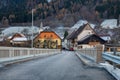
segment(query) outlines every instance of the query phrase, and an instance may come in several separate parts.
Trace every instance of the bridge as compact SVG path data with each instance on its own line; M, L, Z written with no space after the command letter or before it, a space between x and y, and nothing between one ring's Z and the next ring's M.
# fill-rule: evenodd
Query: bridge
M0 47L0 66L1 64L0 71L0 80L118 80L114 77L103 68L94 66L90 66L82 63L84 62L84 61L89 60L94 63L99 64L96 53L99 52L98 50L94 49L95 52L91 52L94 50L86 50L68 51L62 51L58 49L44 49L26 48L14 48L4 47ZM82 60L86 58L90 58L83 61ZM82 56L82 57L81 59L80 56ZM89 53L88 55L86 54ZM86 55L87 57L84 56Z

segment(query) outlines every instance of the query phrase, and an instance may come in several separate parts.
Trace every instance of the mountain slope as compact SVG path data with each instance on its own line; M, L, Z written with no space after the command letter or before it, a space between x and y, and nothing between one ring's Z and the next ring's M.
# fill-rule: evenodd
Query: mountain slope
M9 23L9 24L16 23L30 23L31 21L31 10L34 9L34 19L37 24L35 25L39 25L40 20L43 20L45 24L46 25L57 26L58 23L60 23L60 25L67 26L71 26L75 23L80 19L89 20L87 21L94 22L100 22L102 19L107 18L118 18L118 17L120 13L120 1L118 0L50 0L49 2L46 0L10 0L1 0L0 3L0 20L1 20L3 24L5 20L8 19ZM55 19L58 22L54 22Z

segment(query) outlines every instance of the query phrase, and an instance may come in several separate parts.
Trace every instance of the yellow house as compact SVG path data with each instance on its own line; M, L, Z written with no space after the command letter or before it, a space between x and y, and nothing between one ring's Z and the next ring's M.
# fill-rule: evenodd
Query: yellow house
M51 31L42 31L42 33L41 31L39 35L37 35L37 36L34 40L34 47L39 48L44 48L57 49L61 49L62 46L61 39L55 32Z

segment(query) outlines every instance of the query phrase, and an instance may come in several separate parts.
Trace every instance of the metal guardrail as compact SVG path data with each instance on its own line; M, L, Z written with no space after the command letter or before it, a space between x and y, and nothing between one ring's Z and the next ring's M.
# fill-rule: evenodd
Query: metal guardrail
M114 55L114 53L115 52L107 52L105 53ZM120 52L116 52L115 54L118 56L120 56Z
M118 56L113 55L106 52L104 53L102 53L102 57L106 60L112 61L113 62L117 64L120 64L120 57Z

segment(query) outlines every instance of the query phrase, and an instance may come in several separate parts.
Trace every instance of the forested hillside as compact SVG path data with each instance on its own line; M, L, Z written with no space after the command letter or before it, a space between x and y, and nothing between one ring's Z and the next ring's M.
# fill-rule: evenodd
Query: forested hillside
M57 26L58 24L61 25L67 26L71 26L80 19L85 19L91 22L99 23L102 19L117 18L119 18L118 17L120 13L120 0L51 0L51 2L49 2L46 0L0 0L0 19L1 23L4 23L4 21L8 21L9 24L18 23L30 23L31 21L31 10L34 9L34 20L36 23L36 25L39 25L39 20L43 20L46 25Z

